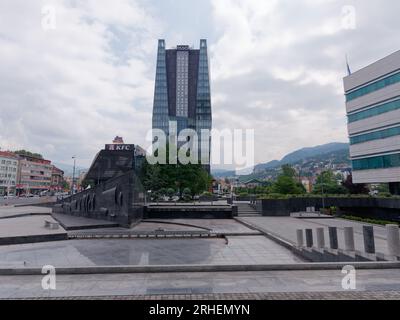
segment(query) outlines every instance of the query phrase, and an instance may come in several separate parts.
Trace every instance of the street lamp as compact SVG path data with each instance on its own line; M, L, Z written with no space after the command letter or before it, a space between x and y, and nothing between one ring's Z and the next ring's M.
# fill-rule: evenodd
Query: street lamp
M76 156L72 156L72 159L74 159L73 172L72 182L71 191L71 195L75 194L74 193L75 180L75 176L76 160Z

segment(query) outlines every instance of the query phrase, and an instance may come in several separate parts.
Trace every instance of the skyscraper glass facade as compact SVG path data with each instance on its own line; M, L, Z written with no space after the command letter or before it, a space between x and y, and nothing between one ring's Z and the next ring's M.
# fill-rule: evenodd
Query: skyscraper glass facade
M153 114L153 129L162 129L168 136L170 122L173 122L173 127L177 128L178 134L185 129L192 129L196 131L199 140L203 129L211 130L212 124L211 101L209 65L207 47L207 41L203 38L200 42L200 49L194 49L186 45L179 45L175 48L171 49L166 49L165 44L165 40L159 40L158 46L156 76L154 97ZM198 145L203 149L198 151L201 154L208 154L209 160L211 137L202 135L204 141L198 140Z
M161 129L168 134L168 100L167 77L166 61L165 40L159 40L158 44L157 63L156 72L155 87L153 107L153 115L152 124L153 128L157 128Z

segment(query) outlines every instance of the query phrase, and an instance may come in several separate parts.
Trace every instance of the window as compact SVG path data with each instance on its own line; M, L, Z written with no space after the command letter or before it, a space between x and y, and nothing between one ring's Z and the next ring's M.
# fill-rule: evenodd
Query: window
M400 135L400 126L396 127L368 133L356 136L350 137L350 144L353 144L352 145L361 143L369 141L388 138L394 136Z
M346 101L348 102L355 99L365 95L384 88L385 87L400 82L400 73L396 73L385 78L372 83L361 88L355 90L347 94L346 95Z
M358 121L364 119L382 114L388 112L400 109L400 99L393 101L376 106L372 107L372 108L354 113L348 115L348 122L350 123Z
M392 155L387 155L368 158L353 160L352 162L353 170L361 170L378 169L382 169L396 167L400 167L400 154L390 154Z

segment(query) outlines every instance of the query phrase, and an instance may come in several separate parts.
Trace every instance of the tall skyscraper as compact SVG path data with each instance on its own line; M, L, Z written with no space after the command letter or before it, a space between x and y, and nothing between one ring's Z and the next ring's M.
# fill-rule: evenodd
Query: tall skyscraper
M211 102L209 67L207 48L207 41L204 39L200 39L200 49L194 49L186 45L179 45L175 48L171 49L166 49L165 40L159 40L158 45L157 62L152 123L153 129L160 129L164 131L168 137L171 128L179 134L183 129L191 129L195 130L199 139L198 146L207 152L209 159L211 140L210 136L204 137L201 141L201 133L203 129L211 130L212 125ZM206 166L209 170L209 160Z
M344 84L348 122L348 129L350 140L350 153L353 170L353 182L358 183L389 183L390 189L392 193L400 194L400 50L344 78Z

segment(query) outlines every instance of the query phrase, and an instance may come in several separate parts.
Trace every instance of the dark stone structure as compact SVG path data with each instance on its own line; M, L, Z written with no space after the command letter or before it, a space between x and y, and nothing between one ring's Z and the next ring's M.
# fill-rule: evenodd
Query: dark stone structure
M53 212L106 220L113 221L124 227L128 227L139 222L143 217L145 198L145 193L137 174L145 157L145 151L137 146L131 145L108 145L105 150L100 151L93 162L85 178L85 182L90 184L91 188L64 199L55 206Z
M176 205L178 206L170 205L146 206L144 216L145 219L211 219L230 219L237 214L237 207L229 205L221 206L198 206L187 204L189 205Z
M389 183L389 190L391 194L396 195L400 195L400 182L396 182L394 183Z
M257 200L255 205L258 212L265 216L288 216L292 213L306 211L306 207L314 207L318 210L322 208L337 207L339 215L342 211L347 214L351 214L363 217L374 218L395 221L400 221L400 198L386 198L364 197L326 197L323 199L320 197L292 197L294 198L282 199L265 199Z

